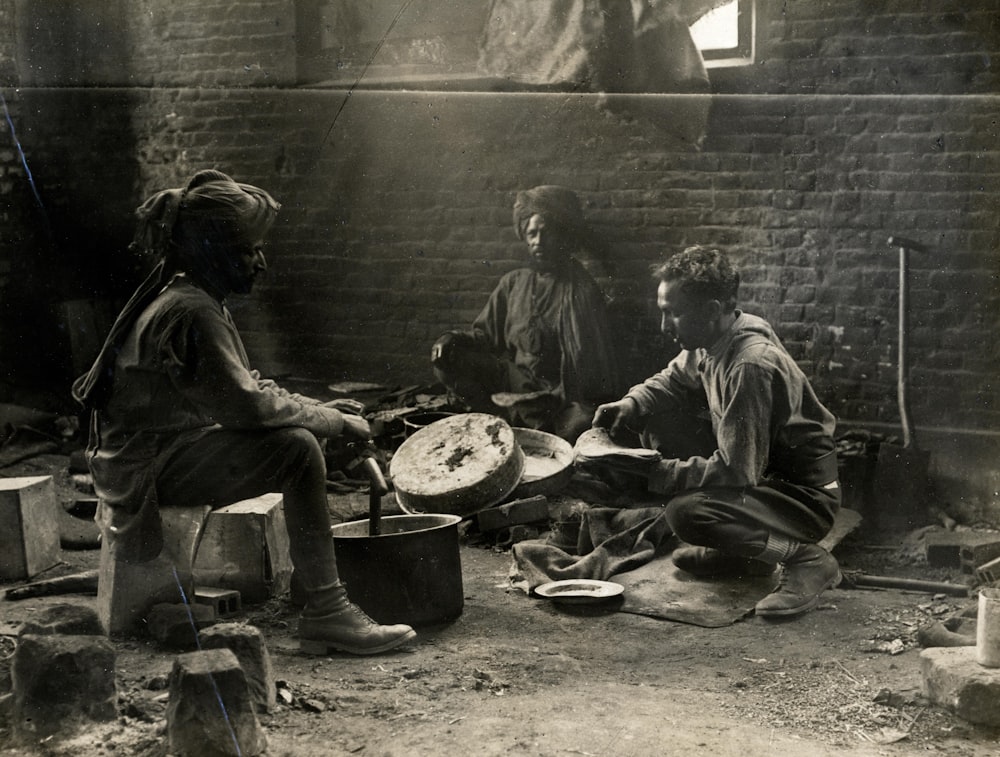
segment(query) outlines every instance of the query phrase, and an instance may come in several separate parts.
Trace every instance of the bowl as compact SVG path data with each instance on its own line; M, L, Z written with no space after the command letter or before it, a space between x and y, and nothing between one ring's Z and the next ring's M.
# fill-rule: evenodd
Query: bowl
M541 495L549 495L559 492L568 484L573 472L572 466L574 457L573 447L565 440L553 434L526 428L514 427L514 436L524 455L524 471L518 484L511 496L518 499Z

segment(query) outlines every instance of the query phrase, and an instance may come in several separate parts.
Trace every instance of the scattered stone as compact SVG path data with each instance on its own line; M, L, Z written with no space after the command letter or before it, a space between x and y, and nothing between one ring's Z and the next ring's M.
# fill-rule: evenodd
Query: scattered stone
M1000 726L1000 708L996 705L1000 698L1000 668L986 668L977 663L975 647L938 647L922 650L920 658L925 692L929 699L951 711L968 722L995 727Z
M212 625L215 621L215 613L212 607L206 605L161 603L153 606L146 619L148 634L162 645L169 648L189 650L198 647L198 632Z
M251 757L262 754L266 748L266 737L254 711L253 700L246 677L235 654L230 649L211 649L182 654L175 660L170 679L170 696L167 711L167 732L170 750L179 757Z
M107 638L91 635L30 635L21 635L12 663L13 703L12 719L14 727L19 733L32 738L44 738L81 722L113 720L116 716L115 649Z
M235 654L246 676L258 712L269 713L275 709L277 696L272 663L261 631L257 627L234 623L218 624L207 629L201 635L201 645L203 649L229 649Z
M477 523L481 531L494 531L518 525L540 522L547 522L549 518L549 512L548 499L542 495L535 496L521 499L482 510L477 513Z
M103 636L104 632L96 611L90 607L65 603L54 605L43 610L35 617L25 622L19 630L18 635L22 636L30 634L37 635L50 635L54 634L71 635L92 635Z
M921 647L927 648L934 647L976 646L976 636L958 633L949 629L942 621L936 621L917 630L917 640Z

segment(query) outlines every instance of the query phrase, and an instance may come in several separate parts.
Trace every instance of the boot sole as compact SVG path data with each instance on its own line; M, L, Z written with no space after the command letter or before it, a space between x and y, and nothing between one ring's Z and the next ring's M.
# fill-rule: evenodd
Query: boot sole
M391 650L400 646L416 637L416 631L410 630L405 634L375 647L355 647L324 640L299 639L299 645L300 651L310 654L319 655L324 655L334 651L339 651L357 655L369 655L376 654Z
M805 604L791 608L785 608L778 610L760 610L755 608L755 614L761 617L790 617L804 613L815 608L819 603L823 592L829 589L834 588L842 582L842 574L839 569L836 575L823 588Z

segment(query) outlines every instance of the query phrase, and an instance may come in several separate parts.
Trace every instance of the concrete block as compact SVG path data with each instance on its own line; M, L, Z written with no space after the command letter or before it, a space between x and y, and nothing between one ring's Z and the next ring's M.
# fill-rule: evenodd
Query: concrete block
M217 588L213 587L195 586L194 591L194 602L212 607L216 618L225 618L238 614L242 608L241 596L238 591Z
M54 605L43 609L34 617L24 623L18 631L18 637L30 634L37 635L50 635L54 634L69 635L103 635L104 631L97 612L91 607L66 603Z
M235 623L217 624L201 633L201 649L229 649L235 654L246 676L257 712L268 713L273 711L276 705L276 688L272 664L262 632L257 627Z
M117 715L117 693L115 685L116 655L114 647L106 637L91 635L28 635L19 637L11 668L13 701L11 719L17 732L33 739L44 738L57 732L64 733L72 726L89 722L113 720Z
M54 482L51 476L0 478L0 581L14 581L29 578L58 564L60 559L59 506L55 493Z
M963 564L963 551L972 559L984 546L996 543L1000 538L997 534L984 533L973 531L933 531L925 534L925 551L928 564L935 567L954 568L961 568ZM977 566L972 566L969 572Z
M211 606L198 604L172 603L158 603L151 608L146 619L146 624L148 635L165 647L188 650L197 648L199 642L198 633L215 623L215 612Z
M262 754L266 749L266 736L257 718L246 676L235 654L230 649L210 649L178 655L174 663L170 677L167 717L167 733L170 752L181 757L201 757L206 754L251 757Z
M1000 532L990 534L982 534L981 539L960 546L960 559L963 572L968 573L975 573L979 567L995 559L1000 558Z
M924 691L931 701L951 711L968 722L994 727L1000 726L1000 709L997 705L1000 700L1000 669L983 667L976 660L976 648L973 646L927 648L920 653L920 660Z
M517 525L532 523L549 520L548 500L543 494L531 497L516 500L480 511L477 515L477 523L480 530L484 532L493 531Z
M196 584L235 590L239 592L243 602L260 602L289 591L292 569L281 494L271 493L213 510L208 517L194 566Z

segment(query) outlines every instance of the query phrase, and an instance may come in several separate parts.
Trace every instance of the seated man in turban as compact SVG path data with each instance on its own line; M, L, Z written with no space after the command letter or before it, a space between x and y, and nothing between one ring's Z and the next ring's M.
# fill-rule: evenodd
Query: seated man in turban
M592 237L584 220L578 196L566 188L548 185L517 193L513 214L514 227L519 238L527 243L528 265L504 274L470 331L450 331L439 338L432 348L432 364L436 377L471 411L498 414L513 424L556 434L572 442L588 427L598 404L617 394L616 358L607 319L605 297L593 278L573 255L585 248Z
M367 420L284 390L250 368L245 350L225 303L228 294L248 294L257 275L267 269L261 246L280 206L262 189L237 182L218 171L199 171L185 187L158 192L138 209L139 225L134 246L157 257L159 263L122 310L92 368L73 385L74 397L92 412L88 459L100 503L97 519L114 558L128 562L147 562L162 553L163 537L159 508L206 504L216 508L274 491L281 491L293 565L308 597L298 625L303 651L325 653L331 648L357 654L372 654L395 648L416 635L408 625L378 625L350 601L339 579L326 492L326 466L319 438L369 439L370 430Z

